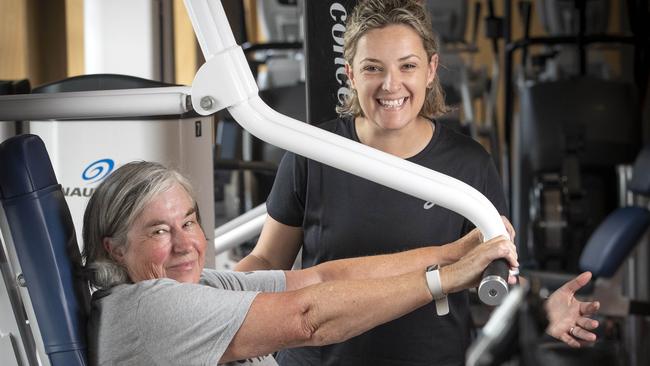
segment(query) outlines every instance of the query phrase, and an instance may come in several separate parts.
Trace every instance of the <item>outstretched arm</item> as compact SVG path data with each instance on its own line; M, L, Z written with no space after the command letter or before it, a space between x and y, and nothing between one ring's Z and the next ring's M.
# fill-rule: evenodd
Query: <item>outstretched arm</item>
M350 265L343 266L321 267L319 275L322 276L322 281L361 278L375 278L391 276L410 272L434 264L445 265L454 263L482 242L480 232L476 229L450 244L438 246L431 246L399 253L399 258L392 256L376 256L371 269ZM258 242L252 252L235 266L236 271L246 271L276 269L290 270L302 243L303 235L302 228L289 226L278 222L269 215L266 220ZM298 287L302 287L315 282L310 282ZM388 257L392 257L392 260L382 260ZM507 228L509 223L505 221Z
M428 287L424 267L402 274L381 278L332 280L304 287L310 283L304 277L312 278L315 272L313 268L285 272L287 292L258 294L251 306L243 323L221 359L224 362L266 354L288 347L324 345L344 341L373 327L401 316L431 301L432 297ZM481 273L490 262L498 258L506 258L512 266L517 266L515 247L510 241L501 236L478 246L458 261L442 268L440 272L442 288L445 293L453 293L476 285L480 280ZM372 269L375 257L367 257L336 261L344 266L350 265ZM383 257L380 261L391 260Z
M482 256L487 250L487 244L499 243L503 251L501 255L509 261L512 267L518 267L516 249L512 242L501 236L480 245L474 244L479 242L480 233L476 229L464 237L451 244L441 246L425 247L392 254L343 259L330 261L299 271L292 271L287 273L287 290L293 290L319 283L338 280L376 279L408 273L413 271L422 270L431 265L436 264L442 264L441 277L449 276L455 278L462 278L469 267L475 265L476 262L486 260ZM515 279L512 275L508 282L514 283ZM451 256L460 255L457 259ZM453 284L450 289L454 289ZM448 291L453 292L458 290Z
M588 283L592 275L590 272L584 272L565 284L553 293L546 302L545 307L549 321L549 325L545 332L551 336L564 342L570 346L577 348L595 341L597 336L591 332L598 327L598 321L590 318L598 311L600 304L598 301L582 302L575 298L575 293L581 288Z

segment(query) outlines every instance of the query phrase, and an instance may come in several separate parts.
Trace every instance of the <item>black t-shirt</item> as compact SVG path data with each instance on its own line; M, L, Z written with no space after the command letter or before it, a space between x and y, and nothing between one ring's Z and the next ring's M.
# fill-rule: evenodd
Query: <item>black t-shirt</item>
M463 217L447 209L292 153L287 153L281 163L267 205L269 215L283 224L303 227L302 263L305 268L330 260L396 252L425 246L445 244L456 240L471 230L473 225ZM464 292L449 295L450 314L437 317L433 303L340 344L322 347L308 347L281 351L277 358L280 365L355 365L464 365L465 352L469 344L470 319L468 294ZM489 154L474 140L436 123L435 132L429 144L420 152L408 160L465 182L484 194L503 215L506 211L505 199L499 177ZM348 118L329 121L318 127L358 142L353 120Z

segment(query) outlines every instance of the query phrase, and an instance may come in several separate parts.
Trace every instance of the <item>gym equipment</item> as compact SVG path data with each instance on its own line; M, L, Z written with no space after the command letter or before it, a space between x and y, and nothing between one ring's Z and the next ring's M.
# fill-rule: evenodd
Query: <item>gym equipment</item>
M0 145L0 200L2 204L2 221L3 243L0 267L4 285L9 295L9 301L16 317L13 324L5 318L2 325L3 330L10 330L10 334L3 334L3 362L16 365L33 365L42 364L56 366L77 366L86 365L86 317L89 310L89 286L80 276L81 257L77 245L73 223L60 185L57 181L44 144L36 135L20 135L9 139Z
M503 33L506 45L505 68L505 108L506 150L511 150L511 166L507 167L513 223L518 234L516 239L524 266L554 270L577 271L577 257L594 227L618 204L614 200L616 189L616 165L630 163L640 147L641 139L641 125L639 97L646 89L645 81L636 85L596 78L587 74L587 47L596 44L636 45L635 52L642 54L650 44L642 33L631 35L613 35L594 33L605 28L602 24L587 30L587 19L598 19L606 2L581 0L569 1L557 0L537 4L544 10L544 21L551 32L558 33L545 37L529 37L531 3L526 1L520 2L520 9L524 19L525 36L519 40L511 40L511 1L506 1ZM549 72L533 72L534 68L553 61L553 53L530 56L528 51L533 44L573 51L577 65L569 78L565 76L566 72L554 73L562 79L550 78ZM570 29L551 24L551 8L576 20L577 28L571 36L564 33ZM518 50L522 51L521 67L515 81L513 55ZM518 93L520 106L516 121L514 117L515 89ZM597 148L612 151L598 156ZM638 17L647 12L647 8L638 12Z
M520 364L527 365L562 364L574 365L597 362L599 364L618 365L627 364L621 359L625 352L623 346L609 342L598 342L595 347L575 350L565 345L545 342L543 335L547 324L540 294L552 292L574 276L568 275L560 275L534 271L525 273L530 280L531 285L519 286L511 291L501 307L496 310L477 339L468 351L467 365L495 365L519 352ZM592 284L583 288L580 292L584 294L590 293L601 302L600 314L622 317L634 314L650 317L650 303L621 297L621 283L613 284L615 274L620 271L631 252L640 242L650 226L650 212L647 207L630 206L620 208L611 213L594 231L580 257L580 270L593 272ZM635 160L630 186L630 190L636 194L650 196L650 146L646 146Z

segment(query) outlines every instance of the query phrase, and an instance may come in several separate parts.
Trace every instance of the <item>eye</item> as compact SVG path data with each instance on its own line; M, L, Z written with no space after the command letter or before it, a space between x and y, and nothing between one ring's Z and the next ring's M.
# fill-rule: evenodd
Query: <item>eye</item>
M373 65L366 65L364 66L363 66L362 70L366 72L377 72L382 70L377 66Z
M417 68L417 64L411 63L407 63L402 65L402 68L406 70L409 70Z
M152 236L158 236L163 235L169 232L169 231L167 228L163 227L157 227L152 229Z
M188 228L194 226L195 222L194 220L190 220L188 221L183 224L184 227Z

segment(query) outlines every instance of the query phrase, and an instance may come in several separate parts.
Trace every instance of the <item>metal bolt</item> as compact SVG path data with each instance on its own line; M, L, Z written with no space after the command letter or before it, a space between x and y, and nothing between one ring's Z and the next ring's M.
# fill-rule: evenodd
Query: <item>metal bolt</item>
M206 96L201 98L200 103L201 108L205 109L203 110L208 110L212 108L215 102L215 101L212 97L208 96Z
M19 286L22 287L26 287L26 281L23 274L21 273L17 275L16 280Z

